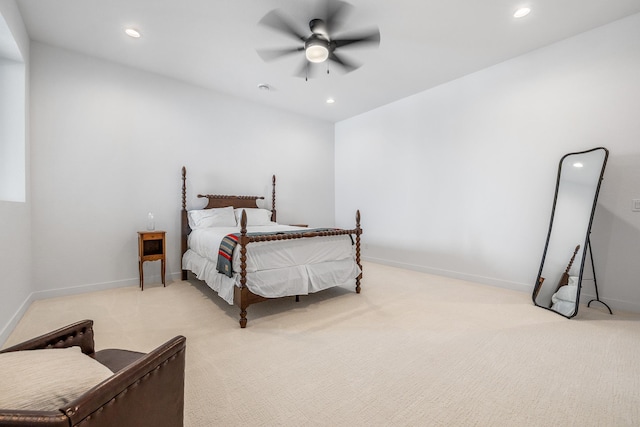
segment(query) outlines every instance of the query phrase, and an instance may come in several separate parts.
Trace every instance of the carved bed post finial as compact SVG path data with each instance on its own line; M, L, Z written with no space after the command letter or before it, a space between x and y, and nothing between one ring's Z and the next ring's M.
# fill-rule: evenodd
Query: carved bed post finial
M184 165L182 168L182 209L186 211L186 168Z
M244 235L246 234L247 230L247 216L246 211L247 210L243 209L241 215L241 223L240 221L241 229L241 234Z
M272 219L270 219L274 222L276 222L276 188L276 177L274 174L272 177Z

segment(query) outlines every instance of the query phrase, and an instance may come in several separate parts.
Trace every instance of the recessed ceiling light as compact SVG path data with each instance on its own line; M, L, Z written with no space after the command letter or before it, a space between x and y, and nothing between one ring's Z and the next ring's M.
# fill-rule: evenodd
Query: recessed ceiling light
M125 28L125 33L129 36L133 38L139 38L141 37L141 33L137 30L132 28L127 28L126 30Z
M512 15L516 18L520 18L523 17L527 15L531 12L531 9L527 7L522 7L515 11L514 15Z
M268 84L262 83L257 85L258 89L262 91L268 91L270 90L270 86Z
M335 103L335 100L332 98L328 98L326 101L327 104L331 104Z

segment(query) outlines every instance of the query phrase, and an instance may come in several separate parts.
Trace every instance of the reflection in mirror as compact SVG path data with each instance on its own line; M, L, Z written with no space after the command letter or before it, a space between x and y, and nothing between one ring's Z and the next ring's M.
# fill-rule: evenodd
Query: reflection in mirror
M577 315L584 267L587 250L591 249L589 245L589 235L598 195L608 156L608 149L600 147L587 151L567 154L560 159L554 200L547 239L533 295L534 305L549 309L569 318Z

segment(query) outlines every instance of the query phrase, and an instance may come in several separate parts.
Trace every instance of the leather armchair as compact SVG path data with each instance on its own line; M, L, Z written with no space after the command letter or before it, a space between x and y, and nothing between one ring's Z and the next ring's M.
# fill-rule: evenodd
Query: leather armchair
M147 354L125 350L110 349L94 352L93 320L84 320L3 350L0 353L16 351L79 346L84 354L93 358L109 368L114 374L57 411L43 411L13 410L9 408L0 408L0 426L35 426L138 427L142 426L167 427L183 427L185 358L186 338L178 335Z

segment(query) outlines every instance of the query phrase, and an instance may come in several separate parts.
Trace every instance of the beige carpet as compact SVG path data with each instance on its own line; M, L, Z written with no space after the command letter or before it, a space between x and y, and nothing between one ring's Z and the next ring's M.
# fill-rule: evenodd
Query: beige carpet
M148 351L178 333L187 336L185 426L633 426L640 425L640 315L616 313L612 316L598 309L581 307L577 318L570 320L533 306L527 294L368 263L364 264L363 291L359 296L349 289L335 289L302 298L298 304L292 299L270 301L249 307L247 330L238 328L238 309L225 303L199 281L175 282L165 287L146 283L144 293L133 287L34 302L5 345L7 346L86 317L95 320L96 349L114 347Z

